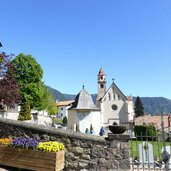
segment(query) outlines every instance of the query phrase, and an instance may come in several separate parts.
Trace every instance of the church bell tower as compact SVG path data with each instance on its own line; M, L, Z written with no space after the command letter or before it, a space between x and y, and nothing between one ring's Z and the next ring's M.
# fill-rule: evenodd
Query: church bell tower
M98 89L96 101L97 106L99 107L99 105L98 105L102 97L105 95L106 91L106 75L102 67L101 67L99 72L98 75Z

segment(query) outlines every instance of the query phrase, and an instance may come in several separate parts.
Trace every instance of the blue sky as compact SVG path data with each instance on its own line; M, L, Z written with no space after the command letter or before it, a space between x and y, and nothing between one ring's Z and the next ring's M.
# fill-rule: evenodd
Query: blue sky
M31 54L43 68L44 72L43 82L48 85L64 93L76 94L81 90L83 82L87 91L92 94L97 92L97 74L102 65L107 76L107 88L112 82L113 77L115 82L125 95L141 96L146 97L162 97L171 98L171 1L169 0L81 0L1 0L0 21L1 21L0 32L0 40L3 45L2 51L17 55L20 53Z

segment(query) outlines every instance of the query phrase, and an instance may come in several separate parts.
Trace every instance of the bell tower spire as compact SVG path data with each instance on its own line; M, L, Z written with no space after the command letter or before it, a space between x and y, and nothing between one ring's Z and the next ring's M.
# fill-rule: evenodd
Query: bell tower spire
M101 98L105 95L106 91L106 75L102 67L101 67L97 77L98 77L98 81L97 79L98 83L97 81L98 87L98 89L96 101L97 105L99 100L100 101Z

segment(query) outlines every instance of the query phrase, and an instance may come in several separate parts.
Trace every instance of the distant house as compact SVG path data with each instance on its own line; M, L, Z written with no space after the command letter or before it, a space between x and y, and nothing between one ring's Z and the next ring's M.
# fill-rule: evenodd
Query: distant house
M162 125L161 120L161 116L159 115L152 115L154 116L148 115L144 115L146 116L140 116L135 118L134 120L134 124L137 125L147 124L151 124L155 126L157 130L161 130L161 123ZM171 120L169 115L163 115L163 122L164 126L167 130L168 127L170 129L171 124Z
M95 134L97 134L98 136L100 129L100 109L96 107L96 106L93 102L91 95L90 96L83 86L83 89L78 93L72 106L69 108L68 113L68 129L74 130L78 129L77 130L83 133L85 133L85 132L87 128L90 130L91 125L94 129Z
M68 119L68 110L71 106L74 101L75 100L69 100L67 101L60 101L56 102L56 104L58 108L58 117L63 118L66 116Z

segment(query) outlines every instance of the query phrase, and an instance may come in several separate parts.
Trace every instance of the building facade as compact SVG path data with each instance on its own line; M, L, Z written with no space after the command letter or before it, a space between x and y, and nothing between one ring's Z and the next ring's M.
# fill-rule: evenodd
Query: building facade
M105 127L109 125L113 124L113 122L117 122L119 124L126 124L131 120L132 120L134 115L134 111L133 98L130 96L125 96L123 93L114 82L114 79L110 87L106 90L106 75L103 69L104 68L101 68L98 74L98 77L97 82L98 88L96 102L97 108L98 106L101 110L101 125Z
M63 119L65 116L68 118L68 109L73 105L71 104L75 101L73 100L70 100L66 101L62 101L56 102L56 103L58 110L58 114L57 114L59 118Z
M85 133L87 129L88 130L90 131L90 129L92 126L94 130L94 134L98 135L100 130L100 118L101 120L100 113L100 109L96 107L96 106L93 102L91 95L90 96L83 86L83 89L78 93L72 106L68 111L68 129L74 130L75 131L79 131L83 133Z

